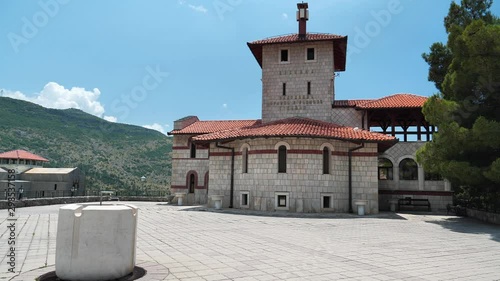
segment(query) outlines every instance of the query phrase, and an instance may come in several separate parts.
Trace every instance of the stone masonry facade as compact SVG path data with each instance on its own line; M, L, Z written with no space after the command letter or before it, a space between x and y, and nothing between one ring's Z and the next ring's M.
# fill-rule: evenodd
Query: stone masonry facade
M172 176L171 189L172 193L182 192L183 193L188 193L185 199L187 204L203 204L207 203L207 190L208 184L206 176L209 170L209 150L206 148L198 146L196 150L196 154L194 158L191 158L191 150L190 148L192 135L182 135L174 137L172 156ZM194 174L195 184L194 191L193 193L189 192L189 178L191 174Z
M290 44L276 44L263 47L263 56L262 79L263 86L262 111L262 120L265 122L297 116L326 121L330 121L332 112L331 108L334 90L333 47L332 42L326 41L312 43ZM313 48L315 53L315 60L306 60L306 53L308 48ZM280 62L280 50L288 50L288 62ZM310 92L308 95L308 87L310 87ZM284 93L283 87L287 88Z
M348 149L357 146L346 142L324 139L273 138L235 141L224 145L236 148L235 165L233 207L265 211L316 212L347 212L349 203L348 192L348 168L347 153ZM353 156L353 168L352 172L353 200L360 199L368 200L367 212L373 214L378 213L377 144L366 144L364 148L355 152ZM228 150L217 148L212 144L210 162L210 187L207 195L224 195L223 207L228 207L230 203L230 172L231 156ZM286 173L278 173L278 154L277 150L280 145L287 145L287 168ZM322 164L323 159L322 152L324 147L328 147L330 152L330 165L329 174L323 174ZM288 207L283 208L276 207L276 194L287 194ZM242 172L242 160L243 147L247 148L249 152L247 173ZM248 194L246 207L241 205L242 194ZM323 208L323 201L325 196L331 200L328 208Z
M345 126L355 127L362 128L363 122L362 123L363 117L365 120L365 125L366 123L366 116L364 118L362 113L363 112L353 109L355 108L335 108L330 110L331 114L331 117L330 122L332 122L337 124L341 124Z

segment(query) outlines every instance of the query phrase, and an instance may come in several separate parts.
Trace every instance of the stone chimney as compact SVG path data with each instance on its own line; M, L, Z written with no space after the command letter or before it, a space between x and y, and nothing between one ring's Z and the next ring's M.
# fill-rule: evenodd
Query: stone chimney
M307 21L309 18L308 3L298 3L297 5L298 9L297 14L297 20L299 23L299 33L298 31L299 38L304 39L306 38L306 25Z

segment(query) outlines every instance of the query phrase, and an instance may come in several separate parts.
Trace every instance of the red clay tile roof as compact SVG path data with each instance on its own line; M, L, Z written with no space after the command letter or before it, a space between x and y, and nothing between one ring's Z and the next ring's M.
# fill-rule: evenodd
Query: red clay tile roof
M224 141L236 139L268 137L298 137L321 138L335 139L351 141L378 142L394 142L398 141L394 137L379 133L372 132L365 130L342 126L332 123L299 117L294 117L261 124L257 124L252 126L200 135L193 138L193 140L202 142L219 141Z
M355 107L368 102L374 101L374 99L361 99L357 100L335 100L333 103L334 107Z
M346 37L346 36L324 33L307 33L306 38L300 38L297 33L292 33L294 34L290 34L284 35L271 37L260 40L253 41L248 44L263 44L284 43L303 42L308 41L320 41L336 39L340 39Z
M15 151L3 152L5 153L0 153L0 159L19 159L40 161L44 162L48 162L50 161L42 157L31 153L24 150L13 150Z
M263 45L273 44L300 43L308 42L327 41L331 41L334 45L334 71L345 71L346 60L347 40L347 36L342 36L333 34L321 33L307 33L305 38L301 38L297 33L293 34L272 37L247 43L247 44L260 66L262 67L262 51Z
M421 108L427 100L429 98L412 94L404 93L399 93L401 94L396 94L375 100L367 102L362 104L356 105L357 108L362 109L378 109L399 108Z
M222 131L231 129L235 129L245 127L256 125L261 123L261 120L226 120L222 121L197 121L190 125L180 130L174 130L168 133L169 135L188 134L204 134Z

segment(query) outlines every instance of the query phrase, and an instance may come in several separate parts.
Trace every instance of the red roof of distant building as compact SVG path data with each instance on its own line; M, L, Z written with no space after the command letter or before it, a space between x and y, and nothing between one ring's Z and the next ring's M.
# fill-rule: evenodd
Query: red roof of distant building
M3 152L5 153L0 153L0 159L15 159L32 160L36 161L49 162L47 159L24 150L13 150L15 151Z
M399 93L401 94L396 94L382 98L366 102L361 104L357 104L356 107L360 109L379 109L400 108L421 108L427 100L429 98L412 94L404 93Z
M223 141L237 139L265 137L299 137L322 138L335 139L351 141L378 142L394 142L398 141L394 137L383 134L372 132L365 130L350 127L346 127L335 124L322 121L299 117L294 117L261 124L256 124L252 126L200 135L193 138L193 140L202 142L217 141Z
M190 125L180 130L174 130L168 133L169 135L188 134L204 134L233 129L251 126L256 125L261 123L261 120L226 120L222 121L197 121Z
M347 36L343 36L339 35L323 33L307 33L306 37L302 38L296 33L292 34L273 37L246 43L248 46L261 67L262 67L262 51L263 45L274 44L297 43L302 43L322 41L332 41L334 44L334 71L345 71L346 60L347 40Z

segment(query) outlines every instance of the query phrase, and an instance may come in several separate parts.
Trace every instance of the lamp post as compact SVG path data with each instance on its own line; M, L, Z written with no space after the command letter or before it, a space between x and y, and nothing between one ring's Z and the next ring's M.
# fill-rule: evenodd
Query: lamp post
M141 177L141 182L143 182L142 190L141 194L142 193L141 195L143 195L145 187L146 177L144 176Z

